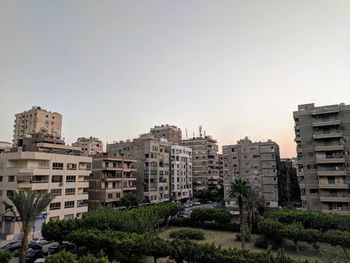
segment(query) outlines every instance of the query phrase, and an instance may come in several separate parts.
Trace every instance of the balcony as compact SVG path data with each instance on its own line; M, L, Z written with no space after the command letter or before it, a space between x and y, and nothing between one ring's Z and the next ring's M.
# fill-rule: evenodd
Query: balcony
M340 123L342 122L338 119L333 119L333 120L317 121L313 122L312 125L314 127L330 126L334 126L342 124Z
M350 209L344 208L339 208L337 209L321 209L321 212L326 213L334 213L344 215L350 215Z
M349 189L349 184L345 183L346 182L340 183L321 183L323 182L319 183L319 188L322 189Z
M341 145L337 144L339 145L334 145L320 146L316 146L315 149L316 152L325 151L337 151L344 150L344 145Z
M320 176L346 176L347 174L348 173L344 170L331 170L327 171L317 171L317 175Z
M329 195L327 196L321 196L320 199L321 202L350 202L350 196L348 195L343 195L333 196Z
M334 131L333 132L327 133L316 133L313 135L313 139L322 139L337 138L341 138L343 136L342 132Z
M316 157L316 163L321 164L338 163L345 163L345 158L343 157L330 158L322 157Z

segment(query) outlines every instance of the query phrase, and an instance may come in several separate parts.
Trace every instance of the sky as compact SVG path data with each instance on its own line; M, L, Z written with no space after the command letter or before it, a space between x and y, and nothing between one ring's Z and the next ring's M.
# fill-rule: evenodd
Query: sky
M207 134L218 140L220 146L235 143L246 136L255 141L271 139L279 143L282 158L295 156L293 111L297 110L297 105L314 102L317 106L350 102L350 1L294 0L215 0L127 0L121 1L89 0L32 1L0 0L0 141L12 141L14 115L35 105L63 114L63 136L68 144L80 137L94 136L100 138L104 143L135 138L155 125L166 124L176 125L191 136L198 135L198 126L202 125Z

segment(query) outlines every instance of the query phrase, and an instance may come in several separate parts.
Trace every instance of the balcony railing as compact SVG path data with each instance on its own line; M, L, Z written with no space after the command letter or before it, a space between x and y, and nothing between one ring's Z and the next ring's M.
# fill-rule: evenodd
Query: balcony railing
M338 131L333 131L329 133L314 133L313 138L316 139L323 139L334 138L338 138L343 136L342 132Z

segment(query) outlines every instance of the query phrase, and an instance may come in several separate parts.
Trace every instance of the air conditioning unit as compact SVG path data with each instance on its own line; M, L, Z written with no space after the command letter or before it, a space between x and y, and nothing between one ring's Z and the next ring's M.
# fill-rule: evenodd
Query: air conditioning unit
M61 182L60 181L59 186L63 186L63 182Z

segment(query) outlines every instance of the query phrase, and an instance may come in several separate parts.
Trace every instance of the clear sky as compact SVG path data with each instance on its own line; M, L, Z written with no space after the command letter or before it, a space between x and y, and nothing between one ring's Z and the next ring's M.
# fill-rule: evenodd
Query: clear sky
M131 139L149 130L151 126L169 123L188 130L189 135L198 134L199 124L221 144L234 143L245 135L254 140L274 139L280 145L282 156L290 157L295 155L295 148L292 112L297 109L297 105L315 101L316 105L350 103L350 1L323 0L274 0L228 0L156 0L122 1L86 0L34 1L0 0L0 140L12 140L14 114L38 105L46 109L63 113L63 135L69 144L81 136L94 136L106 141Z

